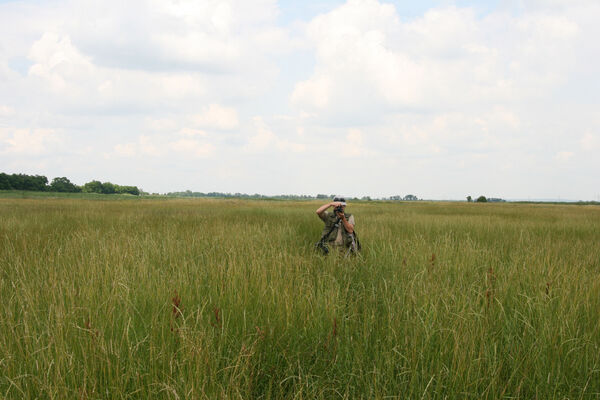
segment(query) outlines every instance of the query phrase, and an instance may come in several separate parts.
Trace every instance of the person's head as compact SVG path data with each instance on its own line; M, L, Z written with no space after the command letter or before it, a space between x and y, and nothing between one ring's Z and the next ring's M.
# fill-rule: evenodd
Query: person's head
M337 212L344 212L346 205L346 201L344 197L340 196L335 196L333 200L333 202L337 202L341 204L334 210Z

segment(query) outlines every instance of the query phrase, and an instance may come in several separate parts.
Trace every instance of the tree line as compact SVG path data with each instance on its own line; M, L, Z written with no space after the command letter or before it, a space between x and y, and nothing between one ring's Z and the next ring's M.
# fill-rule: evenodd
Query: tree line
M475 201L476 202L505 202L507 201L501 198L492 198L494 197L486 198L485 196L481 195ZM474 201L473 199L470 195L466 197L467 201L468 202L472 202Z
M49 184L48 177L41 175L13 174L0 173L0 190L13 190L32 191L77 193L81 192L88 193L113 194L124 194L139 195L142 193L137 186L126 186L114 184L110 182L102 182L95 180L88 182L81 186L74 184L66 177L55 177Z
M127 186L93 180L81 186L73 183L66 177L54 177L50 183L46 176L40 175L14 174L0 173L0 190L9 190L51 192L80 193L119 194L148 195L136 186ZM335 198L334 194L300 195L290 194L272 195L214 192L201 192L186 190L187 191L170 192L163 195L171 197L204 197L227 198L260 199L303 200L317 199L324 200ZM411 194L403 196L398 195L373 199L369 196L357 197L348 197L348 201L366 201L377 200L400 201L415 201L420 200L417 196ZM159 195L157 192L152 195Z

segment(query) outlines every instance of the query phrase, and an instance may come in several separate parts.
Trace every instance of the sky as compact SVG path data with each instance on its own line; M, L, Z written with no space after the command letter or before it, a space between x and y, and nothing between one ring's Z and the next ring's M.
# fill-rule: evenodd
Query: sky
M600 2L596 0L426 0L422 1L336 0L295 1L287 0L136 0L122 1L56 0L0 1L0 172L46 175L49 179L65 176L78 185L94 180L137 186L148 192L184 191L277 194L332 194L379 197L412 194L428 199L464 199L467 195L522 199L600 200Z

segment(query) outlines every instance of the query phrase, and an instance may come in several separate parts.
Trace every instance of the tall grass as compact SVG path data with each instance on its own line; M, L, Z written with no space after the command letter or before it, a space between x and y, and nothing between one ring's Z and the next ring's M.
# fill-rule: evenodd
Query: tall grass
M347 207L355 216L364 252L359 258L322 257L313 250L323 225L313 212L320 204L310 202L250 201L229 200L107 201L55 199L2 199L0 209L0 398L265 398L415 398L540 398L600 398L600 208L592 206L432 203L356 203Z

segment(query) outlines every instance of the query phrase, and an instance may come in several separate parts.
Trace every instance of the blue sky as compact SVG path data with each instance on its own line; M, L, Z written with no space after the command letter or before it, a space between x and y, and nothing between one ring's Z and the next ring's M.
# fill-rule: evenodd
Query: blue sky
M598 48L600 4L593 0L401 1L354 0L305 2L264 0L247 1L135 0L130 2L73 0L0 2L0 171L67 177L80 184L93 179L140 187L153 193L183 190L283 194L340 193L349 196L382 196L414 194L424 198L463 199L468 195L519 198L598 199L600 195L599 164L600 138L599 87L600 52Z

